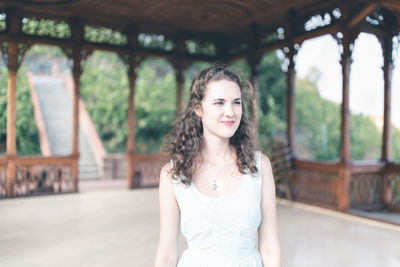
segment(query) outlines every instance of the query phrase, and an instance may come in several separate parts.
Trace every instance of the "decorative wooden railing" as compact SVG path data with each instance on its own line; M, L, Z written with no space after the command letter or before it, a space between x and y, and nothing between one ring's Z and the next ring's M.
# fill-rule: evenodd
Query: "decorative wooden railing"
M128 163L133 169L130 184L130 188L143 187L153 187L158 186L159 182L160 172L162 167L164 163L161 162L159 156L156 154L135 154L128 156Z
M336 163L308 161L302 160L294 160L295 175L291 184L292 186L293 196L295 200L300 200L314 204L317 203L323 206L338 207L338 200L337 189L339 173L339 168Z
M388 209L392 211L400 212L400 164L390 164L387 166L387 170L385 174L385 183L383 187L384 197L384 199L388 205Z
M0 198L5 196L7 195L6 188L6 178L7 162L5 158L0 158Z
M351 196L351 207L354 208L366 210L380 210L384 208L385 204L383 200L382 189L385 168L385 164L377 162L370 163L358 162L352 163L351 170L350 192Z
M73 186L78 182L73 179L73 173L77 171L77 158L71 157L23 157L3 158L0 159L0 198L9 197L15 197L35 195L76 192L77 187ZM7 171L12 173L8 178L7 182Z
M346 166L350 174L348 192L344 184L342 175L343 165L338 162L321 162L301 160L294 160L294 171L295 175L290 183L294 200L297 200L332 208L339 209L339 203L340 199L349 198L349 208L368 210L382 210L386 208L400 212L400 165L391 163L387 164L380 162L354 162ZM349 196L343 195L347 192Z

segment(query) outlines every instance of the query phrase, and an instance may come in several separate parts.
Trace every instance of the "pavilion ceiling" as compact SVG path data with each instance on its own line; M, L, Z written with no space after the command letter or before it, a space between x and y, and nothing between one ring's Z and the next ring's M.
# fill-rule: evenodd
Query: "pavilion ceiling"
M179 46L179 40L187 41L208 42L206 45L198 43L195 54L210 60L223 50L227 50L225 58L240 57L257 48L262 51L282 47L289 38L298 44L306 39L325 34L336 34L341 26L346 25L356 31L367 31L375 33L389 32L396 36L400 30L400 0L254 0L92 0L0 0L0 12L7 13L10 8L16 11L22 18L33 19L50 19L71 25L77 18L85 25L113 30L123 35L133 31L137 33L139 42L146 38L160 42L157 38L161 38L161 44L152 48L152 53L171 54L175 53ZM55 37L53 33L41 34L34 32L26 34L23 29L20 41L41 42L53 44L71 46L71 36ZM85 35L86 48L102 48L125 52L130 46L126 40L121 43L91 39ZM0 41L11 40L6 29L2 34L0 28ZM212 43L211 53L201 55L203 48ZM347 21L343 21L343 6L347 6ZM145 34L157 34L162 36L150 36Z
M159 32L183 31L194 32L236 32L247 28L254 23L263 26L278 24L284 21L289 9L301 9L321 3L332 2L335 1L307 0L232 0L214 0L210 1L204 0L6 0L2 1L1 6L14 6L26 12L65 18L78 17L84 17L88 22L106 24L123 25L134 25L144 31Z

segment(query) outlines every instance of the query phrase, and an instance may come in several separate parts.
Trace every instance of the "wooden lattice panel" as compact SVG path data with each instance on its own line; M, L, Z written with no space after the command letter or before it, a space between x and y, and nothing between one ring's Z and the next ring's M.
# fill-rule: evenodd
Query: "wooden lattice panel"
M6 196L6 165L0 165L0 198Z
M351 179L350 185L351 199L351 206L366 205L377 205L381 203L382 182L383 176L381 172L376 173L362 173L352 174Z
M59 164L50 164L46 165L16 165L16 174L14 184L14 196L20 196L51 193L61 193L72 192L71 172L71 168L69 165Z
M150 158L148 159L142 159L134 162L135 169L133 178L133 182L136 186L141 187L145 187L158 186L159 182L160 172L161 172L162 164L158 159L154 158L154 159Z
M338 203L337 192L336 194L337 188L338 173L331 173L308 170L303 170L299 169L301 170L296 170L296 177L293 183L293 191L295 199L303 200L315 203L318 203L334 207L337 207Z
M391 193L390 197L390 201L389 205L390 205L400 211L400 171L396 172L391 172L388 176L390 188L390 193Z

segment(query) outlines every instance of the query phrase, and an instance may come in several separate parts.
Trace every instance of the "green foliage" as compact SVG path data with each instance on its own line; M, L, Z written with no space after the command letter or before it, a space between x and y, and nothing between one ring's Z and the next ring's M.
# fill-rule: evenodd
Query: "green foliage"
M164 35L159 34L145 33L140 33L138 36L138 42L140 46L147 48L159 49L167 51L171 51L172 50L176 47L175 43L171 40L167 39Z
M340 146L340 106L330 101L324 99L320 96L315 82L311 82L308 78L296 80L295 98L296 126L296 152L300 158L326 160L333 160L338 158Z
M70 26L66 22L49 19L24 18L23 18L22 23L22 32L29 35L35 35L52 37L57 38L71 38L71 30Z
M258 95L259 119L259 126L258 133L263 152L264 151L270 152L271 145L275 138L281 138L285 136L286 126L286 76L281 67L282 63L275 52L270 52L272 53L265 54L261 60L259 67L259 85L260 89Z
M392 148L393 160L397 162L400 162L400 129L395 127L392 123Z
M184 88L183 105L184 106L186 105L188 100L189 100L190 91L192 82L198 73L202 70L207 68L211 66L211 64L210 63L202 62L195 62L192 64L186 69L185 74Z
M381 157L382 139L382 134L378 130L376 126L372 120L366 116L359 114L352 114L350 121L350 138L351 157L353 160L357 160L370 159L377 160Z
M296 84L296 99L296 151L299 157L308 159L331 160L338 159L340 148L340 126L341 122L340 109L340 105L322 98L319 94L316 84L317 78L313 72L305 79L297 79ZM360 114L351 114L350 119L351 158L354 160L378 160L381 154L382 140L382 135L372 120L367 116ZM400 151L400 147L394 143L394 155ZM394 138L400 135L398 130L393 127L393 134Z
M122 153L126 151L129 86L126 67L115 54L96 51L89 59L84 66L81 82L81 96L90 115L96 125L99 134L107 151L111 153L117 152ZM135 92L136 127L136 151L143 153L156 152L175 117L175 105L176 89L174 72L165 60L146 59L139 67L136 83Z
M17 153L20 155L28 155L39 154L41 153L39 140L39 136L37 127L33 112L33 106L31 101L30 92L28 85L26 73L27 71L26 67L22 66L18 71L17 80L17 95L16 112L17 116L16 121ZM0 152L4 153L6 146L7 104L7 93L8 71L6 67L1 67L0 82Z
M144 153L155 152L159 149L164 137L170 129L170 125L175 120L176 106L176 85L174 72L170 65L166 60L160 59L153 59L149 58L142 63L139 69L136 83L135 98L136 116L137 120L136 137L136 151Z
M68 60L64 54L61 49L55 46L39 45L33 45L27 52L24 57L23 63L33 74L44 75L52 75L52 66L58 68L59 72L64 73L70 73L70 68L68 64Z
M127 43L127 36L118 31L110 29L110 28L91 26L85 25L84 30L84 39L87 41L95 43L103 43L115 45L126 45Z
M214 44L209 42L201 43L197 41L193 40L186 40L185 44L186 50L187 51L191 54L195 54L212 55L216 55L216 48Z
M0 14L0 31L5 31L6 29L6 13L2 12Z
M230 64L230 68L235 72L239 74L242 78L247 79L249 80L251 75L250 67L245 59L241 59L235 61Z
M96 126L97 131L107 151L111 153L118 152L124 152L126 149L127 127L127 119L129 84L127 73L127 69L115 53L95 51L83 66L83 72L81 78L81 96L84 102L86 108Z

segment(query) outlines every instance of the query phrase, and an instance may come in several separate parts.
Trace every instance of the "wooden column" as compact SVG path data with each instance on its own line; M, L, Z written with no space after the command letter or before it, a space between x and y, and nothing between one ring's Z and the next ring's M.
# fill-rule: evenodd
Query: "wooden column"
M18 58L18 43L12 39L9 43L7 60L8 74L7 105L7 124L6 135L7 133L6 142L7 165L6 172L6 193L8 197L12 197L15 195L13 189L16 171L15 163L14 159L17 157L16 137L16 108L17 74L19 65ZM11 34L19 34L21 27L21 19L18 15L16 9L9 9L7 12L7 16L6 27Z
M341 116L341 136L340 157L340 161L348 163L351 159L350 150L350 119L349 96L349 87L350 67L352 62L350 48L350 39L348 31L343 33L343 41L342 39L343 52L341 57L342 73L342 93Z
M354 40L353 35L349 28L347 23L349 16L349 3L342 1L342 9L343 18L341 27L342 37L339 42L342 46L341 64L342 66L342 93L341 116L341 141L340 152L339 173L337 187L338 209L342 211L348 210L351 205L351 194L350 190L351 170L350 138L350 119L349 96L349 85L350 69L352 61L351 56L351 47Z
M7 155L16 155L16 88L18 65L18 48L16 42L10 42L8 52L8 85L7 108L7 141L6 145Z
M287 65L287 107L286 105L287 127L286 133L287 135L287 139L289 143L290 154L292 155L292 158L296 158L295 153L295 92L294 94L295 86L295 62L294 58L296 54L295 46L293 41L294 29L294 25L296 25L296 17L295 12L292 8L288 13L287 24L285 30L286 46L283 51L286 55Z
M187 63L184 59L185 50L185 41L180 35L176 38L178 39L177 44L178 58L174 59L170 59L170 61L173 66L175 73L177 89L176 92L176 118L178 118L181 111L182 111L183 105L183 101L184 79L184 72L188 64Z
M254 90L255 100L253 114L253 120L256 130L257 134L258 133L259 121L259 92L259 71L260 57L255 54L247 58L248 64L250 65L251 77L250 77L252 85Z
M72 185L72 192L79 192L78 184L79 176L78 178L79 168L79 109L80 87L80 79L82 71L81 67L82 57L82 46L84 38L84 33L83 22L77 18L72 24L72 37L75 43L72 56L73 62L73 68L72 72L74 85L73 104L73 117L72 150L72 156L74 159L74 163L72 167L71 173Z
M129 69L128 73L129 81L129 94L128 117L128 126L127 149L127 176L128 184L129 188L134 188L140 186L133 181L135 166L134 158L135 152L135 142L136 136L135 138L136 124L136 116L134 104L135 90L136 79L137 73L136 75L137 62L134 54L132 52L129 56Z
M392 155L392 143L391 112L391 86L393 66L393 61L392 57L393 45L392 36L389 34L380 40L382 46L384 61L383 71L384 77L384 117L383 132L382 153L381 157L382 161L387 162L391 161Z
M182 111L183 101L184 78L184 68L182 62L177 62L179 63L174 66L175 71L176 83L177 87L176 94L176 117L178 118L181 111Z
M13 159L17 156L16 145L16 89L18 65L18 48L16 42L10 42L8 52L8 78L7 113L7 131L6 150L8 161L7 160L6 181L6 186L7 196L10 197L14 196L14 192L13 188L15 177L15 163Z
M393 52L393 41L390 32L379 39L382 46L382 49L384 60L383 72L384 76L384 118L382 142L382 151L381 160L386 163L386 169L383 176L383 183L381 195L382 195L382 202L385 204L390 204L392 201L392 193L391 182L389 178L388 163L392 162L392 136L391 113L391 88L393 65L392 50Z
M295 92L294 94L295 86L295 75L294 50L293 44L289 49L287 56L288 61L289 61L287 69L287 108L286 106L287 112L287 138L289 143L289 147L292 155L295 157Z

